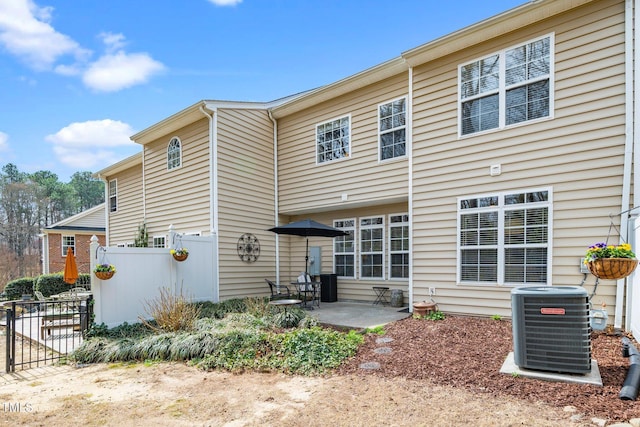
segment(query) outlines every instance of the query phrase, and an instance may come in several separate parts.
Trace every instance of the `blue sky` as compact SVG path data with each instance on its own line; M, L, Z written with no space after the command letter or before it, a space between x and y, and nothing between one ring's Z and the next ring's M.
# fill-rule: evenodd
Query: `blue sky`
M442 1L426 0L172 0L0 0L0 167L12 162L23 172L46 170L56 173L61 181L68 182L72 174L79 171L95 172L140 151L142 147L130 141L130 136L203 99L243 101L269 101L334 82L399 56L402 52L525 3L521 0L494 0L487 2L475 0Z

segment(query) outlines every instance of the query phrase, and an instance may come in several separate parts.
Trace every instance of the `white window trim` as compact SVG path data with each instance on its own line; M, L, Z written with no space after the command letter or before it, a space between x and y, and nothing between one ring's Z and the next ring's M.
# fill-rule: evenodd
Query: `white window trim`
M458 139L462 139L513 128L543 121L551 120L554 118L555 104L555 33L554 32L519 43L513 45L499 51L488 54L481 57L477 57L458 66L457 83L458 98L457 103L458 129ZM549 116L524 121L509 125L505 125L506 109L505 62L505 55L506 51L541 40L548 37L549 39ZM462 133L462 103L470 98L463 100L460 85L460 78L463 66L475 62L482 60L495 55L499 55L499 87L496 91L499 95L499 123L498 127L481 131L465 134ZM489 95L486 92L484 96Z
M110 213L114 213L118 211L118 190L117 179L113 179L108 181L108 187L107 185L108 191L108 195L109 211ZM111 209L111 199L114 198L115 200L115 209ZM114 194L111 193L111 183L113 183L115 189Z
M358 229L357 225L358 223L358 219L354 217L355 218L346 218L334 219L333 224L334 228L337 228L341 230L347 230L345 231L353 230L353 239L354 237L353 246L354 249L352 253L346 252L335 252L335 238L332 244L332 248L333 254L332 258L333 270L334 274L336 272L335 255L351 255L353 258L353 276L338 276L339 278L350 279L356 279L358 270L358 233ZM336 222L345 222L347 221L353 221L353 227L336 227Z
M176 170L182 168L183 163L182 158L183 150L183 146L182 142L180 138L176 136L173 136L170 140L167 146L167 152L166 150L167 157L167 161L166 166L168 171L171 171ZM169 149L173 141L177 141L177 142L179 146L179 154L178 158L179 164L176 166L170 168L169 165Z
M386 232L385 215L375 215L373 216L359 217L357 222L358 228L358 247L357 245L358 260L360 265L359 272L359 278L364 281L375 280L384 280L386 276L385 254L386 246ZM362 240L361 231L368 229L382 229L382 248L380 252L363 252L361 245ZM363 254L370 254L375 255L380 254L382 257L382 269L381 276L371 277L364 277L362 273L362 265L361 258ZM361 222L362 220L373 219L377 219L382 218L382 224L369 225L363 226Z
M409 235L408 239L409 243L409 247L406 252L409 256L409 263L411 259L411 248L410 244L411 228L411 222L409 217L407 222L397 223L391 223L391 217L396 216L402 216L409 215L408 212L403 212L401 213L397 213L389 214L387 219L388 223L387 225L388 235L388 252L387 256L388 274L388 280L392 281L396 281L409 282L409 277L405 278L397 277L391 277L392 271L392 263L391 258L392 254L401 253L405 253L405 251L391 251L391 227L407 226L409 229Z
M151 239L153 249L154 248L161 248L157 246L155 244L155 240L158 239L163 239L164 241L164 245L162 248L167 248L167 236L165 235L153 235Z
M62 256L65 257L67 256L67 247L71 247L74 254L75 254L76 242L75 235L68 234L64 234L62 235L61 236L61 248ZM74 243L72 244L74 245L65 245L65 238L73 238Z
M553 248L553 187L540 187L542 188L519 189L479 194L471 194L457 198L456 255L456 283L460 286L484 287L489 286L521 287L530 286L551 286L553 274L552 270ZM538 204L531 204L509 205L510 207L505 209L504 200L504 196L510 194L541 192L543 191L548 192L548 201L539 204L548 207L548 221L547 230L548 234L547 247L547 278L546 283L523 284L519 283L504 283L504 211L516 209L516 206L534 206ZM477 209L461 209L460 204L461 200L472 198L492 197L493 196L498 196L498 205L495 209L499 210L498 223L498 248L497 265L498 269L496 282L479 282L461 281L461 248L460 239L461 223L460 218L461 212L471 212ZM478 212L483 208L477 208Z
M378 163L385 163L395 161L402 159L406 159L408 155L408 141L409 137L408 114L408 98L406 95L378 104L377 109L378 140ZM401 156L397 156L387 159L382 159L381 152L382 146L381 148L382 143L381 139L382 133L380 126L380 106L388 104L404 99L405 103L405 122L404 126L401 126L387 130L385 133L393 132L405 128L405 154Z
M347 113L349 114L342 115L316 123L314 127L314 154L315 162L316 166L318 166L330 164L334 164L335 162L348 160L353 157L353 123L351 113ZM348 118L349 122L349 153L343 157L322 162L318 162L318 141L317 137L318 131L318 127L327 123L334 121L343 119L344 118Z

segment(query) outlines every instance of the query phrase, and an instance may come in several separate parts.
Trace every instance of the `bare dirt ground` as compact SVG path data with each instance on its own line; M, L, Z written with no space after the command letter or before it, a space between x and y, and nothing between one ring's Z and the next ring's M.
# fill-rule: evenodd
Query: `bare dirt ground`
M188 426L198 425L217 426L457 426L462 425L485 426L592 426L594 417L609 423L640 417L640 402L619 400L618 396L629 362L621 356L620 338L604 334L594 335L592 349L601 371L604 387L548 382L499 374L499 370L512 346L510 321L452 317L436 322L408 318L388 325L386 335L368 335L365 344L355 357L331 375L310 378L273 373L249 373L205 372L186 365L173 363L47 367L0 381L0 424L39 426L49 425ZM379 369L362 369L375 366L379 363Z

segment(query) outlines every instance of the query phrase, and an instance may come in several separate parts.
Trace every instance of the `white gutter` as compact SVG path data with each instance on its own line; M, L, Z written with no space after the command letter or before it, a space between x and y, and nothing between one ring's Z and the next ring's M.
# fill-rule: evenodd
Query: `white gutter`
M622 200L622 212L620 220L621 236L627 236L627 242L637 244L635 237L635 230L631 227L631 235L629 235L629 208L631 173L633 167L633 185L634 191L632 208L640 206L640 192L638 191L640 183L640 170L638 149L635 145L635 136L640 130L637 128L640 124L638 117L638 111L635 107L638 103L638 92L634 92L634 83L640 81L640 71L634 66L640 59L640 53L634 45L634 24L640 17L640 13L635 4L635 0L625 0L625 135L626 133ZM616 297L616 305L614 323L614 328L620 328L622 321L625 279L617 280ZM625 307L625 330L631 330L633 291L633 285L636 272L627 278L627 295ZM630 215L635 218L638 214L634 212Z
M410 250L409 267L409 283L408 287L409 297L409 311L413 313L413 304L414 300L413 291L413 235L414 231L413 224L413 167L412 144L413 140L412 136L413 108L413 67L409 65L408 72L408 90L407 113L408 118L407 123L407 133L406 137L408 158L408 194L409 232L409 246Z
M278 198L279 194L278 183L278 155L277 120L273 117L271 109L268 109L268 114L273 124L273 146L274 151L273 155L274 173L274 226L279 226L279 214L278 216L279 209ZM275 234L276 282L279 291L280 281L280 268L279 245L279 235Z

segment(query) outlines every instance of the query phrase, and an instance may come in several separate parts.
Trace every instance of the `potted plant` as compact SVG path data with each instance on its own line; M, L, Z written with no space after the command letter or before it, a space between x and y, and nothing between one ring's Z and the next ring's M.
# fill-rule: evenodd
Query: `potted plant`
M101 280L107 280L109 279L115 274L116 270L114 265L108 264L99 264L97 265L96 265L93 271L97 278Z
M180 247L180 248L171 249L170 252L175 260L176 260L180 262L186 260L188 256L188 252L187 248Z
M584 262L587 266L592 274L599 278L604 279L618 280L628 276L634 271L637 266L638 262L630 244L626 243L618 245L608 245L602 241L588 247Z

